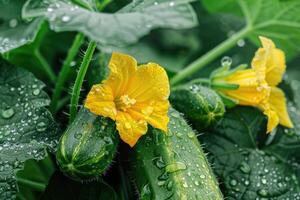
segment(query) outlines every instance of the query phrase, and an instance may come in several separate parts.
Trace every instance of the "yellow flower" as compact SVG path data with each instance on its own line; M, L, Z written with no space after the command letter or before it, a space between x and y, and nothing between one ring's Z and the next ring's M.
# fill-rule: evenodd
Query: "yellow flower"
M147 132L147 123L151 124L154 127L162 130L166 132L169 119L167 115L169 104L168 98L170 93L168 76L163 68L157 64L153 63L137 66L137 61L133 58L127 55L119 53L113 53L109 65L110 72L109 77L100 84L94 85L88 95L85 103L85 107L95 114L110 118L116 121L116 126L122 140L133 147L141 136Z
M261 42L263 47L258 49L251 63L252 69L238 70L227 76L222 76L213 80L214 81L220 83L231 84L238 85L238 89L232 90L220 89L220 92L231 98L237 100L239 105L254 106L260 108L268 118L267 132L271 132L278 124L291 128L293 127L293 125L288 114L287 109L286 101L284 93L280 88L276 87L281 81L286 69L285 56L281 50L276 48L273 42L269 39L264 37L260 37Z

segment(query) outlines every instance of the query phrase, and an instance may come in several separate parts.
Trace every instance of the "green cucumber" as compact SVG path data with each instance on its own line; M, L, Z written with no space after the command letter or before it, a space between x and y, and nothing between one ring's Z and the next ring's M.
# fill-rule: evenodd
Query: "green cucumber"
M223 199L222 194L219 189L218 184L201 147L195 133L192 129L181 116L179 112L173 109L169 112L170 120L167 134L160 130L149 127L148 133L140 139L130 157L131 161L131 174L135 177L135 181L141 200L163 200L167 199L178 200L219 200Z
M75 180L83 181L97 178L108 168L112 161L117 150L119 139L114 122L108 118L100 117L90 112L86 109L82 108L74 121L68 128L61 138L59 144L56 156L59 167L66 175Z
M197 128L201 129L205 128L214 123L218 120L224 115L225 111L225 107L223 101L217 93L211 89L204 86L198 83L192 83L184 85L178 87L173 90L170 96L170 101L173 107L184 114Z

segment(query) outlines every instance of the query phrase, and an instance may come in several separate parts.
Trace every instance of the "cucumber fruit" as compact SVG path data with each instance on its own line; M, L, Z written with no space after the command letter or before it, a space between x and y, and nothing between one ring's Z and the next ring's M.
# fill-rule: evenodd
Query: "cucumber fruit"
M115 123L111 120L107 118L97 116L90 112L86 109L82 108L74 121L68 128L61 138L58 146L58 150L56 156L58 164L63 173L75 180L83 181L97 178L108 168L112 161L116 152L119 141L119 137L115 127Z
M198 129L202 129L207 127L212 124L218 120L224 115L225 111L225 107L222 100L218 94L213 90L198 83L190 83L185 85L179 86L172 91L170 97L170 101L173 107L184 114L190 122L191 121Z
M142 137L135 147L130 156L131 162L131 172L135 179L135 181L141 200L163 200L167 199L178 200L218 200L223 199L222 194L219 189L217 181L201 148L194 131L185 121L179 113L173 109L169 112L170 120L167 134L160 130L149 127L148 133Z

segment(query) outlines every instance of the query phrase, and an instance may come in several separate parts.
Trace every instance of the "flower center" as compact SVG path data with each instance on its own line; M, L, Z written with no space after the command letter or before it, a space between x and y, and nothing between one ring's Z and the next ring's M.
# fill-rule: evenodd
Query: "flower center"
M127 95L122 95L121 97L117 98L116 97L115 103L117 110L120 110L125 111L136 103L136 100L132 98L131 98Z

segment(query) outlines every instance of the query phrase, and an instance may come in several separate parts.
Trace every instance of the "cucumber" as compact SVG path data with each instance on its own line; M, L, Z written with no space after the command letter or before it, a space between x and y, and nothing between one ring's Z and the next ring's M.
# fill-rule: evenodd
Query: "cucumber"
M178 200L218 200L223 199L222 194L219 189L218 184L201 147L193 130L185 121L179 113L173 109L169 112L170 120L168 127L169 129L167 133L161 131L150 127L148 133L140 139L130 157L131 161L131 172L135 179L135 181L141 200L163 200L167 199Z
M178 87L173 90L170 96L170 101L173 107L184 114L190 122L191 121L197 128L197 129L201 129L205 128L214 123L218 120L224 115L225 111L225 107L221 98L216 92L209 88L202 86L198 83L192 83L184 85Z
M100 117L95 115L84 108L82 108L74 121L68 128L61 138L58 146L58 150L56 156L58 164L62 172L74 180L83 181L97 178L108 168L112 161L116 152L119 141L119 137L114 122L108 118Z

